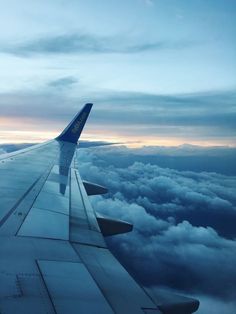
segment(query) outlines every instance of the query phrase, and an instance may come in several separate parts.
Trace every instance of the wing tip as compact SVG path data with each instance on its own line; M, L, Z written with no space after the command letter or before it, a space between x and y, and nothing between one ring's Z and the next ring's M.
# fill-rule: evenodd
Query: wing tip
M83 129L88 117L93 105L93 103L86 103L82 109L74 118L63 131L63 132L55 139L59 141L64 141L76 144L78 142L78 138L79 139Z

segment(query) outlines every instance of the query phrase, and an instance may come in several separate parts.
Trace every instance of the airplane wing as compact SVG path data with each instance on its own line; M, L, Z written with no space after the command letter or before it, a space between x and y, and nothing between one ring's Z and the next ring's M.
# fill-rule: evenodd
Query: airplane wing
M106 192L105 188L89 182L83 182L79 174L75 155L77 143L93 104L86 104L83 108L62 133L54 140L12 153L0 155L0 314L78 314L105 314L116 313L120 314L191 313L197 310L199 302L188 298L174 297L160 294L154 289L144 289L135 281L110 252L104 240L104 236L127 232L132 230L132 225L126 222L97 215L91 206L88 195L102 194Z

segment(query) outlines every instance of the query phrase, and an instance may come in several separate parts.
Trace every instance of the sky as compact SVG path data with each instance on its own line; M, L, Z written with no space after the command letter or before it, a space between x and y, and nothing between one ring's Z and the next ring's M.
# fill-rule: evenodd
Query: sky
M235 146L236 90L236 42L235 38L236 20L236 4L234 0L198 0L194 1L156 0L129 0L124 2L112 0L92 1L66 0L0 1L1 7L0 18L0 143L40 142L57 135L78 111L85 102L94 102L94 108L83 138L86 139L122 142L130 146L155 145L173 146L187 143L207 146L218 145Z
M134 223L134 231L126 235L114 237L108 240L109 247L139 282L146 286L159 287L199 298L201 305L198 314L231 314L235 312L236 250L236 201L235 197L236 179L236 74L236 0L129 0L125 1L105 0L98 1L62 0L10 0L0 2L0 154L23 147L22 143L40 142L56 136L67 124L86 102L93 102L94 106L82 136L83 140L92 141L88 145L111 143L120 145L79 149L79 169L83 178L109 187L109 194L92 198L92 205L96 211Z

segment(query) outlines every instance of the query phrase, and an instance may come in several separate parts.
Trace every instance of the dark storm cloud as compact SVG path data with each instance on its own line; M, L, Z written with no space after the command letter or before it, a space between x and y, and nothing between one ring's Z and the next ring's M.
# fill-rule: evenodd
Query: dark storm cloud
M10 47L1 49L2 51L22 56L29 56L37 54L64 54L87 53L136 53L155 50L174 49L181 49L193 46L194 42L185 40L173 41L167 40L153 41L140 43L136 43L135 39L125 38L125 36L101 37L89 34L75 33L71 34L63 34L50 37L41 38L23 43Z
M226 301L233 300L235 292L236 273L235 269L236 257L235 227L236 219L236 198L235 194L236 178L215 173L183 171L167 168L163 168L143 162L134 163L127 167L114 166L114 154L118 161L122 154L130 155L129 150L111 147L106 149L99 148L79 152L79 169L82 176L86 179L107 186L111 192L106 196L93 198L92 202L95 209L105 214L132 222L134 226L134 232L126 235L115 237L109 242L112 247L131 272L145 285L163 285L191 293L212 295ZM111 162L107 163L109 153L114 150Z

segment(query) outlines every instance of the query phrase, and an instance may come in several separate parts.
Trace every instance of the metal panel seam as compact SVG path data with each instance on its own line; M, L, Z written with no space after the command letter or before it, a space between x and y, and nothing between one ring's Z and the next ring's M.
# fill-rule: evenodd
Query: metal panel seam
M38 260L35 260L35 262L37 266L39 273L45 287L45 289L47 293L49 298L52 305L53 311L54 309L55 314L57 314L57 312L54 304L49 291L45 281L42 273L38 263Z
M15 234L16 235L17 235L22 226L29 214L30 210L31 210L36 199L41 192L44 186L44 185L48 178L54 165L55 165L55 160L54 160L51 165L52 166L48 167L49 169L45 171L46 172L42 174L34 185L47 173L47 174L43 182L42 181L42 185L39 191L33 200L31 206L28 211L26 216L24 218L18 229ZM24 195L27 195L29 191ZM19 204L16 206L17 207Z
M89 220L89 216L88 216L85 204L82 193L80 187L77 174L77 170L75 168L75 171L74 171L77 184L81 198L84 209L85 215L86 213L87 220L89 227L90 230L92 230L91 225Z
M34 187L38 182L43 175L41 175L29 188L17 202L8 212L1 220L0 223L0 227L4 224L14 211L19 205L25 197Z
M76 253L77 253L78 256L87 270L91 277L92 277L98 288L101 292L107 302L110 306L114 313L114 314L117 313L114 308L113 306L101 288L98 282L94 277L87 266L80 254L78 249L77 251L75 247L74 249L74 245L72 242L71 245ZM96 247L98 246L92 245L88 245L91 246ZM82 244L80 245L84 245L86 244ZM87 244L86 245L87 247Z

